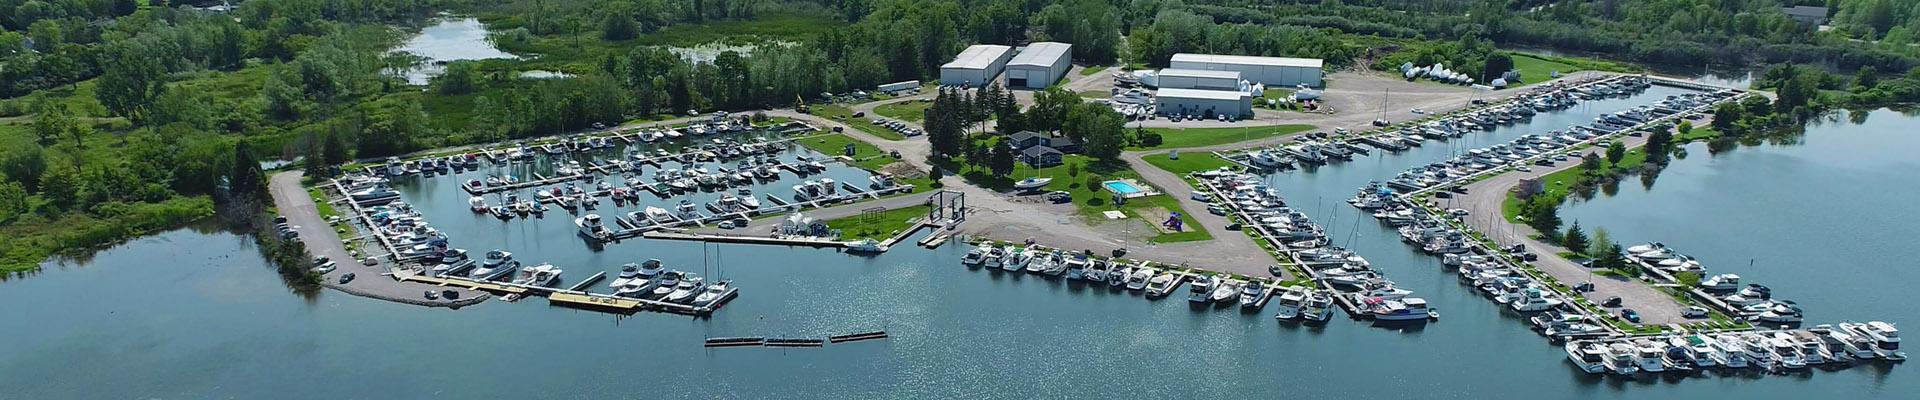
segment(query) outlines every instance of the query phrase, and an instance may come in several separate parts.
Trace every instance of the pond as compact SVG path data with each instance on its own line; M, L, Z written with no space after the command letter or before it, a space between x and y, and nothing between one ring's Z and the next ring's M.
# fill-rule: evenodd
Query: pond
M430 83L431 78L443 73L447 62L463 60L498 59L516 59L515 55L500 50L489 40L487 28L475 18L440 18L411 38L395 51L414 54L422 58L422 62L413 68L400 72L410 84L423 85Z

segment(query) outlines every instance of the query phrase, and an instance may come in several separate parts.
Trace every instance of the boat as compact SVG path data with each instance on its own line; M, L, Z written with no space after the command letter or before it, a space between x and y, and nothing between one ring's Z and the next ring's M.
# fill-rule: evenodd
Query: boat
M551 285L557 281L563 270L547 263L543 263L538 265L530 267L522 268L519 276L512 281L512 283L534 286L539 286L543 287Z
M1246 309L1254 309L1260 307L1262 298L1266 293L1265 285L1259 280L1250 280L1248 283L1242 286L1239 302L1242 307Z
M677 271L667 271L654 280L652 289L642 295L643 298L654 299L662 299L675 291L684 275L690 275Z
M1806 358L1802 356L1797 345L1793 342L1776 337L1759 337L1758 342L1766 344L1768 354L1779 368L1789 370L1795 370L1808 367Z
M1112 264L1112 269L1107 275L1110 288L1115 289L1122 288L1130 278L1134 268L1117 264Z
M1213 286L1220 283L1218 277L1207 277L1204 279L1197 279L1190 283L1190 294L1187 301L1196 304L1203 304L1211 301L1210 294Z
M1657 344L1647 340L1638 340L1632 344L1634 358L1637 365L1641 371L1654 373L1666 371L1666 364L1664 361L1665 353L1665 349Z
M1163 297L1169 295L1171 291L1177 286L1179 275L1173 272L1166 272L1157 274L1150 278L1146 287L1146 294L1151 297Z
M510 273L519 268L520 262L513 259L511 252L496 249L488 252L480 265L474 268L469 277L480 280L491 280Z
M1324 322L1330 320L1335 307L1334 300L1328 292L1316 290L1308 289L1311 293L1308 297L1306 304L1303 308L1301 317L1307 320L1317 322Z
M1546 295L1539 288L1529 287L1522 291L1522 297L1510 303L1509 307L1514 310L1520 312L1536 312L1543 311L1555 308L1562 304L1561 300Z
M987 247L986 254L982 257L981 265L987 268L998 270L1002 265L1007 253L1007 249L1002 247Z
M1036 190L1046 186L1052 181L1052 178L1044 177L1029 177L1013 183L1016 189L1027 190Z
M1585 372L1592 374L1604 373L1609 370L1607 359L1609 355L1606 347L1596 342L1584 341L1570 341L1563 346L1568 355L1569 360Z
M1880 321L1872 321L1865 323L1843 323L1839 326L1873 341L1873 351L1880 358L1892 361L1904 361L1906 357L1905 353L1899 350L1899 344L1900 340L1897 329L1894 324Z
M1126 279L1126 288L1130 290L1137 291L1145 289L1148 283L1148 280L1154 276L1154 271L1144 267L1135 268L1135 269Z
M1707 278L1699 282L1699 288L1711 291L1732 291L1740 288L1740 277L1736 274L1718 274Z
M663 299L665 301L679 303L684 303L689 301L704 288L703 278L693 274L684 274L672 291L667 294Z
M1604 348L1605 354L1603 361L1609 372L1618 375L1632 375L1640 371L1639 366L1635 359L1635 349L1628 344L1615 342L1608 345Z
M1307 294L1302 291L1289 288L1285 290L1280 296L1276 304L1278 309L1275 315L1275 319L1285 320L1289 320L1302 317L1306 310L1306 306Z
M1002 262L1002 269L1006 271L1019 271L1025 268L1032 260L1032 256L1029 250L1014 250L1010 245L1008 250L1009 256Z
M1396 300L1388 300L1380 298L1369 299L1375 320L1392 321L1400 321L1423 320L1429 318L1426 301L1420 298L1406 297Z
M1213 288L1213 292L1210 296L1211 300L1217 305L1232 303L1237 297L1242 286L1236 282L1228 280L1222 280L1220 284Z
M485 199L480 196L472 196L469 200L470 208L473 212L480 213L484 213L488 211L490 207L485 203Z
M639 277L639 265L635 263L627 263L622 266L620 271L616 276L608 285L610 289L618 290L631 284L636 280L645 280Z
M1032 256L1032 259L1023 270L1030 273L1041 273L1050 269L1057 265L1059 261L1054 253L1042 253Z
M591 239L600 240L606 240L612 237L612 232L607 229L602 222L601 216L597 214L587 214L574 221L579 230L580 235Z
M964 266L976 267L983 263L986 253L986 251L979 247L972 248L963 257L961 261Z
M732 292L730 285L730 281L723 280L718 282L708 285L695 297L692 303L695 307L711 307L718 302L722 300Z
M879 242L872 239L862 239L862 240L850 243L846 246L846 250L850 253L856 253L875 254L884 252L885 249L881 246Z

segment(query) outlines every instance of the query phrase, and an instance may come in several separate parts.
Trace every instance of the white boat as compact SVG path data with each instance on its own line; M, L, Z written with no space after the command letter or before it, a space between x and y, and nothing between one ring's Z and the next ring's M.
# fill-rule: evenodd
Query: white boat
M1595 342L1583 341L1570 341L1563 346L1567 354L1569 360L1585 372L1595 374L1606 372L1609 368L1607 363L1608 353L1605 346Z
M1792 342L1775 337L1761 337L1758 343L1764 343L1773 362L1782 369L1795 370L1807 367L1806 359L1800 354L1798 346Z
M1705 290L1716 291L1728 291L1735 290L1740 288L1740 277L1736 274L1717 274L1699 282L1699 287Z
M488 211L490 207L485 203L485 199L480 196L472 196L469 200L470 208L473 212L480 213L484 213Z
M721 300L732 290L730 286L730 281L723 280L706 286L693 300L693 305L697 307L708 307Z
M1666 370L1664 360L1664 348L1655 343L1645 340L1640 340L1633 343L1633 353L1636 364L1641 371L1650 372L1662 372Z
M1703 336L1694 335L1685 337L1677 336L1669 338L1669 345L1675 348L1682 348L1689 361L1694 365L1702 367L1712 367L1718 365L1718 358L1713 354L1717 352Z
M669 302L686 302L701 291L704 287L703 278L693 274L686 274L673 289L662 299Z
M1006 247L988 247L986 254L980 263L986 268L992 268L996 269L1001 267L1008 252Z
M1900 340L1897 328L1891 323L1879 321L1871 321L1863 324L1845 323L1839 325L1844 329L1849 329L1855 333L1873 341L1873 351L1881 358L1892 361L1902 361L1906 359L1906 354L1898 349Z
M1509 307L1514 310L1520 312L1534 312L1543 311L1555 308L1562 304L1561 300L1545 295L1543 291L1538 288L1530 287L1523 290L1520 298L1510 303Z
M512 253L501 250L493 250L488 252L482 263L471 271L469 277L480 280L490 280L510 273L519 268L520 263L512 258Z
M603 224L600 216L596 214L587 214L574 220L579 230L580 234L589 238L600 240L606 240L612 236L611 231L607 230Z
M1297 290L1292 288L1288 288L1281 294L1277 303L1278 310L1275 315L1275 319L1289 320L1301 317L1303 309L1306 305L1306 294L1301 290Z
M1052 178L1042 177L1031 177L1020 180L1014 184L1015 189L1030 190L1034 190L1047 186L1052 180Z
M534 286L548 286L558 281L563 270L547 263L543 263L538 265L530 267L522 268L519 276L513 280L513 283Z
M1644 244L1629 246L1624 250L1629 254L1636 254L1634 255L1665 249L1666 247L1662 242L1650 242Z
M1223 280L1221 284L1216 286L1211 293L1210 298L1215 304L1225 304L1235 299L1239 292L1241 284L1235 281L1227 280Z
M884 252L884 249L879 242L872 239L865 239L848 244L846 250L851 253L862 253L871 254Z
M1054 254L1048 253L1040 253L1032 256L1033 258L1024 269L1028 273L1040 273L1050 269L1057 265L1058 261Z
M1714 351L1708 354L1721 366L1738 369L1748 367L1750 359L1741 345L1727 336L1717 337L1701 336Z
M970 266L977 266L984 262L986 251L982 248L976 247L969 250L963 257L961 261L963 265Z
M629 263L622 266L621 271L617 274L615 279L611 280L608 285L610 289L616 290L628 286L638 280L645 280L639 277L639 265L635 263Z
M1605 357L1603 361L1609 371L1617 375L1632 375L1640 371L1639 365L1636 361L1635 348L1627 344L1615 342L1605 346Z
M1324 322L1330 319L1335 308L1334 301L1328 292L1308 289L1311 293L1302 312L1302 318L1311 321L1320 322Z
M1019 271L1026 267L1031 262L1032 258L1030 251L1018 250L1009 248L1009 254L1003 262L1002 269L1006 271Z
M1168 295L1174 287L1178 275L1172 272L1166 272L1155 275L1149 279L1146 288L1147 295L1156 297Z
M1374 297L1371 305L1375 320L1392 321L1399 321L1422 320L1429 318L1426 301L1420 298L1407 297L1396 300L1388 300Z
M1145 289L1149 280L1154 276L1154 272L1147 268L1136 268L1126 279L1126 288L1130 290L1139 291Z

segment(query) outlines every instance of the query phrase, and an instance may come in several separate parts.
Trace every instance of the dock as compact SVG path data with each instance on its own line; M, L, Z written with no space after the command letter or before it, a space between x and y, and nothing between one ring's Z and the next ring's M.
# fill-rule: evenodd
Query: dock
M587 292L580 289L604 277L604 271L576 284L571 288L563 289L507 282L483 281L460 277L432 277L411 269L394 267L389 270L396 279L499 293L524 296L545 295L552 304L628 312L650 310L692 315L707 315L736 296L739 288L731 288L718 300L709 305L703 306L654 300L622 297Z

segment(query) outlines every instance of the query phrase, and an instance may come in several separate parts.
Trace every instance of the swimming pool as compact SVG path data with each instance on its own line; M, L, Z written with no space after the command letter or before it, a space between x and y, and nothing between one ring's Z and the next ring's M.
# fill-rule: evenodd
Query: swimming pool
M1126 181L1115 180L1103 182L1103 185L1110 191L1123 196L1129 196L1142 193L1144 190Z

